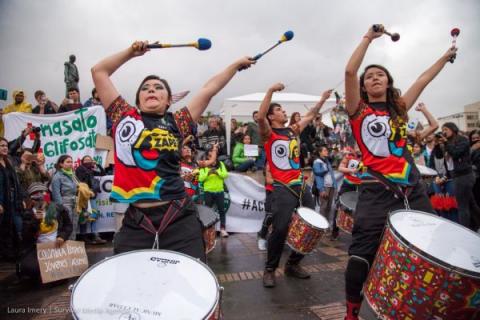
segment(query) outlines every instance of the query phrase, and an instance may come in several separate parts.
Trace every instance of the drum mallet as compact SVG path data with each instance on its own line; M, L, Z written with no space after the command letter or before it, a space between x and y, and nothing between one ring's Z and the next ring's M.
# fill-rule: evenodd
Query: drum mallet
M387 35L390 36L391 40L394 42L398 41L400 39L400 35L397 33L391 33L384 29L381 25L377 24L374 24L372 27L374 32L382 32Z
M458 28L453 28L451 31L451 35L453 39L452 40L452 47L455 47L456 45L456 40L458 36L460 33L460 29ZM450 57L449 61L451 62L449 63L454 63L454 62L456 58L456 52L454 55Z
M256 61L279 45L284 42L289 41L294 37L294 35L293 31L286 31L282 36L280 40L278 40L278 42L271 47L265 51L256 55L251 59L255 61ZM246 67L242 67L237 70L241 71L245 69L246 69Z
M204 38L200 38L195 42L188 43L182 44L163 44L157 43L149 44L148 43L147 48L152 49L171 48L178 47L194 47L201 51L210 49L211 47L211 41L208 39Z

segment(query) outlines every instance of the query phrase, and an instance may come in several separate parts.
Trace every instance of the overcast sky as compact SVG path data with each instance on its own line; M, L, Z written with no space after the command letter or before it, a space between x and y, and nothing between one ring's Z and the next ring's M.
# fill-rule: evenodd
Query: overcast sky
M387 37L374 41L367 53L364 64L376 63L385 65L393 75L397 87L405 91L416 78L446 51L451 44L450 30L454 27L462 29L456 45L460 48L454 65L449 63L425 91L420 98L437 117L461 111L464 105L480 100L479 80L480 70L480 0L453 1L439 0L366 1L276 0L206 1L190 0L154 1L98 0L0 0L0 87L9 90L9 101L0 101L0 108L10 103L12 90L24 89L30 102L34 103L33 92L38 89L44 90L51 99L59 103L64 95L63 65L71 53L76 54L80 77L80 88L83 101L88 98L93 85L89 69L102 58L127 47L136 39L172 43L190 42L200 37L210 38L213 44L209 51L201 51L191 48L154 50L141 57L130 61L116 72L113 79L120 93L132 102L140 81L148 74L157 74L169 81L173 91L190 90L194 93L210 77L241 56L257 54L274 44L286 30L292 30L296 34L292 41L283 44L261 59L253 68L239 73L211 103L208 110L217 111L225 99L254 92L261 92L277 81L288 84L286 91L317 95L341 82L346 63L352 52L372 23L383 23L389 31L401 33L401 40L394 43ZM343 93L343 85L337 89Z

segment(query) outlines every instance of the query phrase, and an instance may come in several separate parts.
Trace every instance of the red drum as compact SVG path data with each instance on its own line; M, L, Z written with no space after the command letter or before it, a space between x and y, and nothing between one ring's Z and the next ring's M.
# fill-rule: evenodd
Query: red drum
M338 227L343 231L349 234L352 233L354 221L353 214L355 210L358 201L358 197L359 193L355 191L347 192L342 194L339 198L339 204L336 221Z
M202 223L203 227L203 235L205 246L205 251L207 254L213 250L216 244L216 233L215 224L219 221L219 217L217 213L211 208L203 205L196 205L199 212L199 217Z
M417 319L454 320L480 319L480 236L460 225L434 215L418 211L398 210L389 215L386 228L374 262L364 287L364 294L367 301L380 319Z
M311 253L318 244L321 238L328 228L328 221L323 216L311 209L303 207L301 207L296 210L292 217L287 237L287 243L291 249L299 253L304 254Z

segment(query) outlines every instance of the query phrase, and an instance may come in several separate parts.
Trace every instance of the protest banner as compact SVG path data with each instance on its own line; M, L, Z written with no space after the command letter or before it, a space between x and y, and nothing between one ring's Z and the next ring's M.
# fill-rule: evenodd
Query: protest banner
M229 191L231 203L227 213L226 226L228 232L256 232L260 230L265 214L265 209L264 205L265 201L265 188L255 180L248 176L236 173L229 173L228 177L225 181Z
M55 242L37 243L37 255L42 279L42 283L47 283L59 280L80 276L84 271L88 269L88 259L85 248L85 243L81 241L75 241L67 240L62 246L57 247Z
M97 134L106 135L106 117L103 107L99 106L95 106L64 113L49 115L42 115L16 112L7 114L2 117L5 125L5 138L10 141L19 137L24 129L28 126L39 128L42 152L45 156L47 170L52 169L59 156L65 154L72 156L75 168L79 165L81 158L86 155L92 156L96 162L103 166L107 155L107 151L96 151L96 138ZM31 147L33 144L33 137L27 136L24 147Z

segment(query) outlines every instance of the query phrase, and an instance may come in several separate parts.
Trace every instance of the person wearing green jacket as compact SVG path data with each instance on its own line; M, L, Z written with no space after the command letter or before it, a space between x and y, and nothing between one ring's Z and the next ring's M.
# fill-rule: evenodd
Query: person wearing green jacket
M219 161L215 161L215 163L209 166L201 168L199 172L199 182L203 184L205 203L208 207L213 207L214 203L217 206L220 217L221 228L220 233L222 237L228 237L228 234L225 228L226 224L226 214L224 204L224 180L228 177L228 172L223 162ZM214 151L210 150L208 153L208 158L212 157Z
M241 172L245 172L250 169L253 171L256 171L255 161L255 157L246 157L244 153L244 146L247 144L251 144L251 137L245 134L242 139L242 142L237 142L234 149L232 158L234 165L236 171Z

